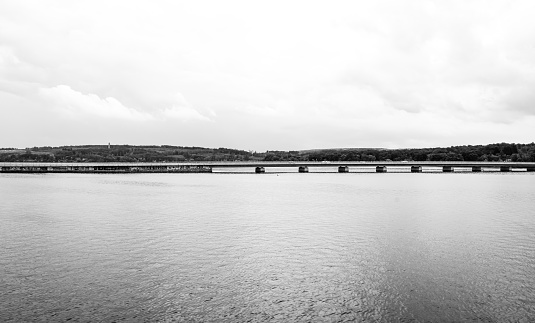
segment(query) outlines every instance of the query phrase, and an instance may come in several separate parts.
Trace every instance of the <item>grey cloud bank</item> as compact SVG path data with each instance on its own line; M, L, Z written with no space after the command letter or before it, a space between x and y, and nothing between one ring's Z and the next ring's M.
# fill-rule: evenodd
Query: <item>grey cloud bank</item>
M340 1L331 2L301 1L240 2L236 1L152 1L2 1L0 8L0 146L24 147L28 146L108 143L191 145L259 150L334 147L386 147L393 148L482 144L494 142L532 142L535 123L535 24L535 3L531 1Z

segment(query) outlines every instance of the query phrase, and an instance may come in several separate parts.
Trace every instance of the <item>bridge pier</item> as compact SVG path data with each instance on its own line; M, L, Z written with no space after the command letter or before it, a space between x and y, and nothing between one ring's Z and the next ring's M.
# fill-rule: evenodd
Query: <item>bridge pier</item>
M478 166L473 166L472 168L472 172L482 172L482 167Z
M255 173L265 173L265 168L263 167L256 167L255 169Z
M420 166L411 166L411 172L414 173L421 173L422 171L422 167Z
M454 170L453 166L443 166L443 172L454 172Z
M300 173L308 173L309 171L308 167L306 166L299 166L298 171Z
M349 171L349 167L347 166L339 166L338 168L338 172L341 173L348 173Z
M386 173L387 171L387 167L385 166L376 166L376 172L379 173Z
M501 166L500 169L501 172L510 172L512 168L509 166Z

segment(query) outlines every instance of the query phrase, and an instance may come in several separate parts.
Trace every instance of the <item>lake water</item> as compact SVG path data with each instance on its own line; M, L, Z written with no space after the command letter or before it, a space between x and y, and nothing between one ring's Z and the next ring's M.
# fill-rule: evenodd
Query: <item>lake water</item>
M494 173L412 174L338 173L224 174L0 174L0 322L40 321L122 321L205 322L288 321L306 322L381 321L423 322L432 321L527 322L535 320L535 173Z

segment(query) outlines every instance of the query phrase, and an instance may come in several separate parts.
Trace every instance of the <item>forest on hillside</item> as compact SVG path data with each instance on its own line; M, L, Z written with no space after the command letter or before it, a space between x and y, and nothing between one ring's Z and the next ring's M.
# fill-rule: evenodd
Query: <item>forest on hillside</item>
M213 148L171 146L167 145L159 146L107 145L88 145L86 146L36 147L24 149L16 149L4 148L0 149L0 161L7 162L124 162L179 162L210 161L233 161L237 160L244 161L253 158L262 159L262 156L257 156L253 153L241 150L222 148L211 149Z
M173 146L165 145L161 146L105 145L96 145L49 147L36 147L23 149L5 148L0 148L0 162L185 162L208 161L406 161L494 161L535 162L535 143L524 144L506 143L496 143L487 145L477 145L455 146L444 148L396 149L361 148L327 149L296 151L276 151L256 152L225 148L212 148Z
M368 149L363 148L359 149L328 149L309 151L291 152L269 151L264 155L264 160L270 160L275 161L279 160L330 161L501 161L524 162L535 162L535 143L526 144L504 143L497 143L486 145L477 145L455 146L444 148L397 149L376 149L372 148Z

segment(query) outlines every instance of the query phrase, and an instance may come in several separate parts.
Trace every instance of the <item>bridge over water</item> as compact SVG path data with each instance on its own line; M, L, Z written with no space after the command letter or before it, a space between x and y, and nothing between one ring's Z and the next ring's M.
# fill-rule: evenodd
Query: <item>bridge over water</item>
M199 172L212 172L213 169L248 168L257 173L264 173L267 168L294 168L301 173L307 173L310 169L321 168L333 168L342 173L350 172L352 168L366 168L379 173L387 172L389 167L404 168L414 173L418 173L426 169L440 169L444 172L452 172L456 169L460 169L478 172L491 170L504 172L517 171L526 171L531 172L535 171L535 162L469 162L443 161L439 162L421 161L403 161L399 162L387 161L364 162L360 161L328 162L295 162L284 161L280 162L178 162L142 163L138 162L132 163L110 163L106 162L88 163L45 163L23 162L0 162L0 173L137 173L176 173Z

